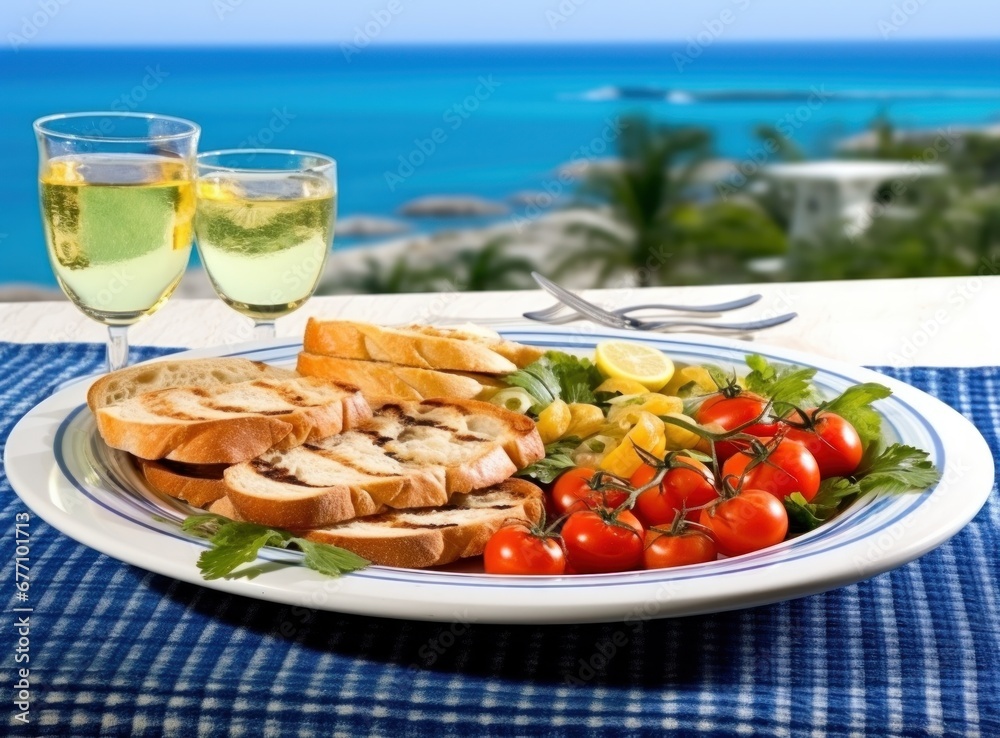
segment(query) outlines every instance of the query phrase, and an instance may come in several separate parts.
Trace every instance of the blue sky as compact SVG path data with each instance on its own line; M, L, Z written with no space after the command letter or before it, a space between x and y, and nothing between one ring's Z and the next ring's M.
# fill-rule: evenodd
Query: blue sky
M681 40L721 28L720 41L840 39L865 40L915 40L931 38L1000 38L1000 14L992 0L4 0L0 4L0 33L10 45L14 35L31 34L33 45L132 45L341 43L350 40L368 25L373 43L652 41ZM384 21L376 25L372 14Z

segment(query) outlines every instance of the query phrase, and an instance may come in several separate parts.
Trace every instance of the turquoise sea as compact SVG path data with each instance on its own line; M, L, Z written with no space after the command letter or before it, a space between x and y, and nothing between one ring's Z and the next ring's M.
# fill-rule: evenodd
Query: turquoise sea
M372 47L348 54L341 48L222 49L36 50L0 51L0 253L0 282L54 284L45 255L37 208L36 150L30 123L34 118L54 112L112 109L161 112L192 119L203 125L202 150L257 144L330 153L339 161L340 215L392 215L401 204L420 195L470 193L495 198L544 187L558 165L579 155L582 147L598 155L594 142L617 114L641 110L660 120L706 126L714 132L718 154L742 160L760 153L752 133L755 126L793 120L793 140L811 155L831 154L838 140L867 128L879 114L904 128L1000 124L1000 42L908 43L870 44L758 44L586 46ZM339 239L338 246L363 246Z

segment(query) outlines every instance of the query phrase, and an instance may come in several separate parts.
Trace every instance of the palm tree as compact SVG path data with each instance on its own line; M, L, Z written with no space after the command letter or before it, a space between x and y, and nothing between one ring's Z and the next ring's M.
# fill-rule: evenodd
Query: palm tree
M364 270L344 273L333 279L321 283L317 291L320 294L340 294L346 292L358 294L391 294L434 291L441 288L443 283L447 282L449 273L440 267L433 265L425 269L415 269L410 265L407 257L403 255L396 259L390 266L370 256L366 258Z
M567 232L585 237L585 247L566 258L557 268L557 274L585 265L599 264L598 281L604 283L613 273L627 269L635 270L641 285L653 284L653 276L661 270L664 259L664 244L669 241L672 215L684 196L698 166L707 159L710 151L710 136L702 129L655 126L644 118L630 117L623 121L619 142L620 166L592 168L581 190L582 198L607 202L611 207L612 218L623 228L606 228L593 223L571 225Z
M466 291L506 290L527 288L530 282L530 273L535 267L527 258L508 255L503 250L512 240L507 236L499 236L490 240L480 248L461 251L455 257L458 268L455 280Z
M640 287L670 281L717 281L734 276L707 272L696 263L710 254L721 256L731 270L741 270L741 261L748 257L767 255L785 248L782 234L758 207L741 203L699 203L694 196L692 186L712 150L710 135L703 129L654 124L643 118L626 118L619 143L620 165L612 167L594 167L579 193L586 200L606 203L610 208L611 223L606 227L592 222L569 225L566 233L584 237L583 247L575 250L557 266L556 275L584 267L597 268L597 282L604 283L614 274L629 270ZM744 228L754 231L735 250L727 240L715 241L721 237L742 234ZM724 215L726 226L715 228L712 221Z

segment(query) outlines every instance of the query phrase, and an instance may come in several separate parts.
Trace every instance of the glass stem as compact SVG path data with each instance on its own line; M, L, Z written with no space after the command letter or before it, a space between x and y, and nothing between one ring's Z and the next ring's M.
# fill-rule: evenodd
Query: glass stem
M275 321L273 320L254 320L254 338L258 340L274 338L276 334Z
M125 367L128 363L129 354L128 333L128 325L112 325L108 327L108 338L106 350L108 372L113 372Z

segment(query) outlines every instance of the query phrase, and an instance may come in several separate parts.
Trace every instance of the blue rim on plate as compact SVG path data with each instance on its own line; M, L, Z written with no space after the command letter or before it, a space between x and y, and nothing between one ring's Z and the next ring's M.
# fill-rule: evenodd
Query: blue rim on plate
M896 496L867 495L831 522L807 534L753 554L683 568L609 574L520 578L451 571L397 569L374 566L336 581L339 589L365 595L354 603L336 598L325 604L329 609L385 615L453 619L428 602L412 611L381 602L398 589L401 597L436 597L455 603L467 598L483 602L481 621L531 622L530 609L503 600L523 597L587 597L586 591L599 588L604 598L641 603L656 586L695 587L700 593L697 605L685 602L683 591L660 616L726 609L807 594L865 578L915 558L953 535L984 503L988 488L974 510L970 504L961 513L963 520L944 521L939 537L927 532L925 506L940 493L936 489ZM192 508L148 490L125 454L108 449L98 437L93 418L80 403L84 389L71 387L50 400L65 395L56 419L35 420L51 431L51 460L57 476L49 496L65 500L54 507L17 483L26 472L10 450L27 446L17 427L12 433L7 456L13 483L27 503L47 518L79 503L101 508L90 515L108 528L120 529L109 515L146 536L155 535L165 546L187 551L188 561L162 563L125 545L106 541L94 530L80 530L78 522L50 521L63 531L106 553L159 572L220 589L281 601L301 602L313 572L295 565L272 590L241 580L201 581L193 562L204 541L180 531L179 523ZM992 458L974 427L938 401L906 385L865 370L791 352L713 338L643 335L613 331L580 332L555 329L502 329L505 338L530 344L572 351L589 351L598 341L624 338L652 345L683 362L725 362L739 367L747 353L759 353L771 360L817 368L816 383L831 395L859 381L880 380L898 391L880 404L888 437L927 449L938 468L947 469L957 448L939 434L940 413L950 413L950 423L965 423L986 450L992 482ZM187 353L199 356L232 356L283 364L292 363L302 344L285 340ZM618 605L601 608L596 602L576 615L555 605L539 622L605 619ZM705 596L703 584L744 591L759 579L762 590L735 598ZM263 560L295 564L300 554L276 550L264 552ZM859 560L868 544L876 546L878 556L868 563ZM886 541L903 543L887 554ZM986 479L985 458L976 476ZM789 579L787 587L773 577ZM812 581L804 574L814 568ZM924 521L911 531L912 522ZM374 603L360 601L370 595Z

